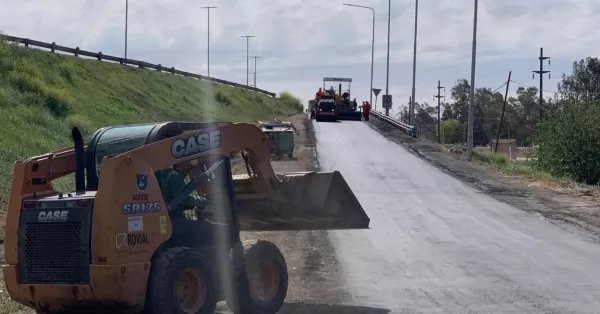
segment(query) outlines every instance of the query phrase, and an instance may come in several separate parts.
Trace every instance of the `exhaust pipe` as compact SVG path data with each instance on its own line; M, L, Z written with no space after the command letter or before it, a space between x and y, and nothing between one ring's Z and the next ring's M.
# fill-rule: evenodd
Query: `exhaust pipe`
M86 191L85 184L85 175L84 151L84 144L83 137L80 131L77 127L73 127L72 132L72 136L74 147L76 167L75 170L75 189L77 193Z

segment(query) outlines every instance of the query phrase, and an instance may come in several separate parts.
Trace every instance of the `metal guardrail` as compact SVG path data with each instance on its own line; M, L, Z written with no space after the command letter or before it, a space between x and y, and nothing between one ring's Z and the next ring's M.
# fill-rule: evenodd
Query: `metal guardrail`
M370 115L375 117L399 129L403 131L409 135L416 138L417 137L416 132L416 127L402 122L378 112L374 111L369 111Z
M50 43L12 36L4 35L0 35L0 40L21 44L27 47L31 46L49 49L53 52L59 51L71 54L75 56L84 56L94 58L100 61L108 61L117 62L121 64L128 65L138 66L139 68L152 69L159 71L190 77L215 83L243 89L249 90L267 95L274 98L276 94L262 89L224 80L178 70L173 67L167 67L160 64L154 64L143 61L123 58L109 55L105 55L100 52L93 52L82 50L78 47L72 48L58 45L54 42Z

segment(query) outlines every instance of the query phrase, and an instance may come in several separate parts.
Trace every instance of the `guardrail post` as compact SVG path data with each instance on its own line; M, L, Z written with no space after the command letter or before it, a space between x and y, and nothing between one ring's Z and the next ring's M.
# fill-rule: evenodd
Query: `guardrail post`
M80 48L78 47L76 47L75 50L74 56L78 57L79 56L79 52Z
M29 39L26 38L22 40L22 42L27 49L29 46Z
M161 64L158 64L156 68L157 71L162 71L162 67Z
M98 61L102 61L102 52L98 52L97 57L97 59Z
M138 68L143 69L144 69L143 63L141 62L138 63Z
M170 72L172 74L176 73L175 72L175 68L173 67L171 67Z
M51 44L51 52L54 53L55 53L55 48L56 44L57 43L53 42Z

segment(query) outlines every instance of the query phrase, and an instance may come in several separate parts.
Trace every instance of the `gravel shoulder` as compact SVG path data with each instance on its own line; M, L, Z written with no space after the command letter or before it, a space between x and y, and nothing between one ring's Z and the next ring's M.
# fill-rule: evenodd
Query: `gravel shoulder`
M288 264L289 280L289 288L285 304L280 313L292 313L296 314L313 313L336 313L347 314L362 313L377 314L382 312L375 312L371 308L340 305L346 302L350 297L348 293L340 288L338 267L333 248L326 231L299 231L297 232L246 232L242 234L243 240L251 240L258 239L272 241L282 250ZM276 173L307 171L319 171L316 147L316 140L312 120L307 118L306 114L300 114L284 119L293 123L300 132L295 137L295 146L293 159L284 158L272 160L272 165Z
M571 189L558 188L556 184L548 183L511 175L507 175L480 163L467 161L463 154L448 152L436 143L421 139L415 139L392 127L384 121L375 118L370 120L370 126L391 141L400 144L411 152L426 160L440 169L454 176L498 200L527 212L538 214L554 224L570 232L578 234L596 242L600 242L600 205L595 196L586 193Z

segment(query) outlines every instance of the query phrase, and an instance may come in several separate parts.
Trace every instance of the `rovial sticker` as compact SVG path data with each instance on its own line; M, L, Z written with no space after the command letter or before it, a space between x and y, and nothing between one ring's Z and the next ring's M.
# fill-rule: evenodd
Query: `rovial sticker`
M143 226L143 217L141 216L131 216L129 217L128 218L128 232L139 232L143 231L144 227Z

